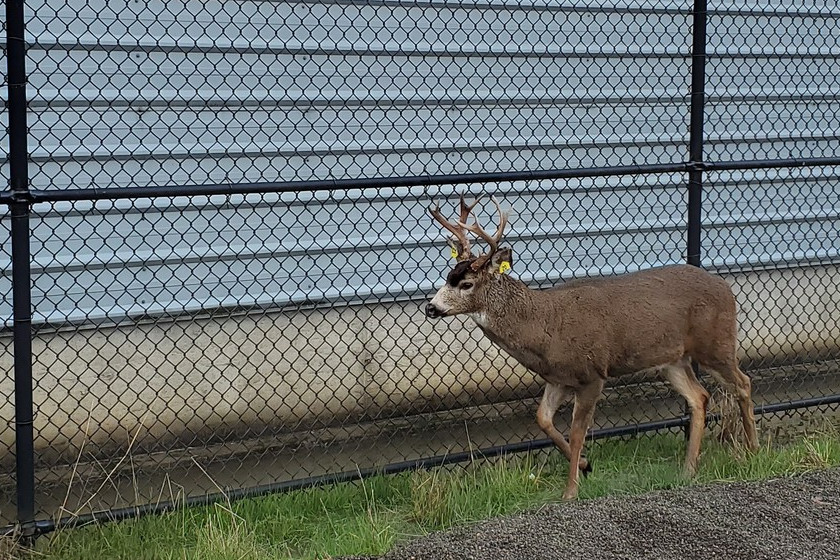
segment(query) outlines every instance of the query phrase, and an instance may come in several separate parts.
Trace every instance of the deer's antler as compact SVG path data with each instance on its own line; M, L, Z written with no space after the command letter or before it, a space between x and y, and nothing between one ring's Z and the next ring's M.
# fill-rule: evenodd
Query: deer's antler
M498 250L498 245L504 232L507 222L507 214L503 213L499 204L495 197L490 197L495 206L499 215L499 224L496 233L492 236L480 227L477 218L475 218L475 223L471 225L467 224L465 220L459 221L459 226L473 233L489 244L490 251L476 259L470 267L474 270L478 270L486 264Z
M464 195L460 194L460 217L457 223L450 223L442 216L437 205L430 207L430 212L434 219L442 225L447 230L452 233L460 245L458 249L458 260L468 259L472 257L469 241L466 236L464 223L478 202L477 198L472 205L467 205L464 199Z

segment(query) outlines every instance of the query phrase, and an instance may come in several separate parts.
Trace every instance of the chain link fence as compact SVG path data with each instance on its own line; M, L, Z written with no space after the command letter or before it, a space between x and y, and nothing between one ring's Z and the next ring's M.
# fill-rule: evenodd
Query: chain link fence
M89 0L6 0L4 131L2 245L0 423L0 524L43 533L63 524L132 516L181 504L257 494L313 484L547 445L534 420L541 382L481 336L468 319L428 322L421 310L452 264L442 231L427 212L433 201L454 215L458 194L496 196L511 215L506 241L515 251L513 274L533 287L692 260L730 280L739 301L742 367L752 376L757 412L777 415L809 405L836 411L840 396L838 302L838 97L840 13L816 1L780 10L775 4L633 0L315 1ZM596 416L596 436L681 427L685 423L683 400L662 383L630 378L610 384ZM569 410L561 407L557 425L568 423ZM488 209L477 208L482 223L492 220Z

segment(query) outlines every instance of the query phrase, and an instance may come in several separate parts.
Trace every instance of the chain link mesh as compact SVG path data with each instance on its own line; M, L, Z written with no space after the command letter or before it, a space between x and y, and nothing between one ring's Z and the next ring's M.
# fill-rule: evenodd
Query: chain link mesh
M514 274L534 287L549 287L572 278L619 273L686 260L686 173L677 172L441 186L235 194L240 184L683 163L687 156L691 71L691 4L677 1L438 1L298 2L27 0L30 184L37 191L174 186L169 197L35 203L31 223L36 474L38 518L65 516L269 485L543 438L533 418L542 383L460 318L431 323L420 309L452 265L443 235L426 210L432 200L453 214L458 192L496 196L512 216L506 240L515 250ZM703 207L703 267L722 273L735 288L740 307L742 357L760 405L839 393L836 277L838 220L837 167L706 172ZM708 161L837 156L837 15L816 7L773 13L712 2L708 19L705 139ZM598 408L595 429L680 417L684 402L663 384L630 377L611 384ZM0 459L4 472L14 471L14 428L8 214L2 222L3 377L0 384ZM0 525L13 522L14 477L0 478ZM228 196L179 196L179 186L231 184ZM568 422L569 410L561 407L558 428ZM8 157L0 170L8 180Z
M4 311L2 319L2 336L0 336L0 361L4 373L0 378L0 402L5 403L0 409L0 461L4 467L0 473L0 504L15 504L15 479L7 473L11 473L14 467L15 415L13 406L14 400L14 377L12 371L12 361L13 339L11 335L12 325L12 315L6 311L12 308L12 286L9 265L11 258L9 211L8 207L1 207L0 214L0 258L4 262L3 273L0 277L0 303ZM0 507L0 525L12 524L16 518L13 510ZM7 178L8 166L0 166L5 168Z

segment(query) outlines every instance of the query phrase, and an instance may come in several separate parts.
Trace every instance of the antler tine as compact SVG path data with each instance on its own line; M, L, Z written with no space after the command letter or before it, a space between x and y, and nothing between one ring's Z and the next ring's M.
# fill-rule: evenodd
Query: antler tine
M453 224L446 220L440 212L438 205L436 204L429 208L431 214L436 221L448 231L452 233L460 244L462 249L461 256L464 257L471 255L470 243L460 223ZM464 215L465 209L468 216L475 204L467 207L461 194L461 214Z
M490 246L490 251L478 259L473 264L473 268L476 270L482 266L496 253L507 223L507 216L502 210L494 195L491 199L495 206L499 215L499 224L496 233L492 236L485 231L479 224L477 218L475 218L475 223L470 225L463 222L459 222L460 226L476 235L485 241Z
M491 199L495 206L499 215L499 225L496 232L494 236L496 243L500 242L503 235L505 228L507 224L508 218L507 214L503 212L495 196L492 196Z
M460 216L459 223L466 223L466 222L474 207L479 203L480 197L477 197L471 205L466 205L463 193L460 196Z

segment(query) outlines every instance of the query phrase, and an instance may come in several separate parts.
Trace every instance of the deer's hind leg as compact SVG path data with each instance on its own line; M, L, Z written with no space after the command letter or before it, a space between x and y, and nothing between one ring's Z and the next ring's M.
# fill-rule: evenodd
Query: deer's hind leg
M662 370L662 375L667 379L674 389L686 399L690 410L690 426L684 468L687 475L692 476L696 474L698 460L705 424L706 412L710 395L697 379L692 369L690 359L686 358L676 363L665 366Z
M746 447L753 452L758 449L758 440L751 394L751 379L742 372L734 361L732 363L710 364L700 363L727 392L736 397L739 407L744 431Z

